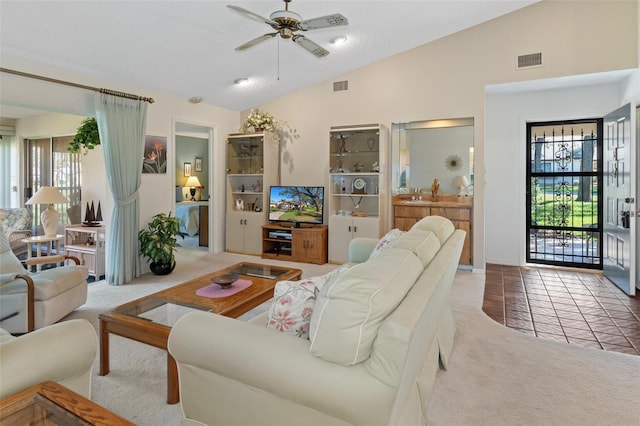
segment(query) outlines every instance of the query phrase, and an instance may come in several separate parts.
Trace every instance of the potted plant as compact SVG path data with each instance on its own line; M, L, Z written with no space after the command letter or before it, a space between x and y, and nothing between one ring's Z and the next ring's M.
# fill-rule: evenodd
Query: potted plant
M150 267L152 272L157 275L166 275L172 272L175 266L174 250L181 245L177 241L176 235L184 236L180 229L181 220L174 216L170 214L160 213L154 216L145 229L139 231L138 236L140 244L140 254L147 257L150 262Z
M75 153L82 152L86 154L88 150L92 150L96 146L100 144L99 134L97 122L94 117L90 117L83 120L68 148L68 151Z

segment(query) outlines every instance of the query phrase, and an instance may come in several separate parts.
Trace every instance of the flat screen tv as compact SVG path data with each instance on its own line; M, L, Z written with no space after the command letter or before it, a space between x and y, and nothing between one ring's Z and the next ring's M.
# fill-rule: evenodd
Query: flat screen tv
M268 219L273 222L288 223L292 226L299 227L303 224L323 224L324 196L324 187L320 186L271 186L269 196L269 212Z

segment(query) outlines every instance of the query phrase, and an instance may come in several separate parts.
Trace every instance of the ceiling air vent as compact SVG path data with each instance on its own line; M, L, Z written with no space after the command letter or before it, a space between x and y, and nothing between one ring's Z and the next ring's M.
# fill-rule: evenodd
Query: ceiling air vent
M535 53L531 54L522 55L518 56L517 67L518 69L536 67L542 66L542 53Z
M336 92L348 91L348 81L346 80L342 81L338 81L333 83L333 91Z

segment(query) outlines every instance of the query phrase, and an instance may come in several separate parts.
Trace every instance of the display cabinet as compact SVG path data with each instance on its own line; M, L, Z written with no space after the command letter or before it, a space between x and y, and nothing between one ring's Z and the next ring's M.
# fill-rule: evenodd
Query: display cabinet
M90 276L92 276L97 280L101 279L105 274L105 227L101 226L95 227L88 227L80 225L67 225L65 228L65 254L77 257L83 265L87 267Z
M331 127L329 138L329 165L330 169L329 188L329 261L337 263L347 262L348 245L352 238L357 237L379 238L385 232L386 214L386 178L388 139L388 133L385 127L377 124L368 125Z
M266 216L268 209L268 193L270 186L277 185L279 169L278 164L278 144L268 132L245 134L230 134L227 139L226 162L226 251L260 255L261 251L261 227L266 221Z

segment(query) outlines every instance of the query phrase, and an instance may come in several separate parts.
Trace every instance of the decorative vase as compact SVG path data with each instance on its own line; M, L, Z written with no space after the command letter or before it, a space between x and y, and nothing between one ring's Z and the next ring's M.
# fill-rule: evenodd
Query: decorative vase
M264 128L260 127L254 127L254 132L257 133L262 133L264 130Z
M176 263L174 260L173 262L169 264L165 263L161 263L151 262L150 267L151 272L155 274L156 275L168 275L174 270Z

